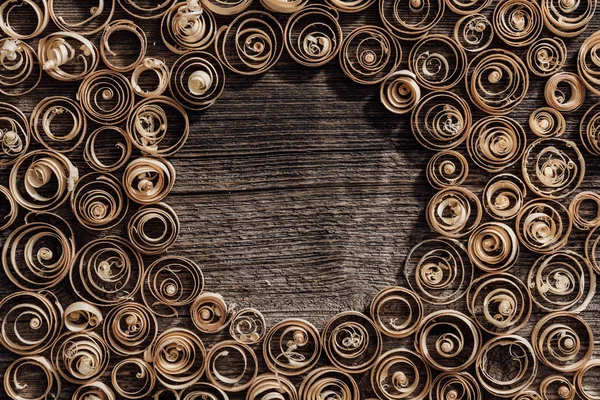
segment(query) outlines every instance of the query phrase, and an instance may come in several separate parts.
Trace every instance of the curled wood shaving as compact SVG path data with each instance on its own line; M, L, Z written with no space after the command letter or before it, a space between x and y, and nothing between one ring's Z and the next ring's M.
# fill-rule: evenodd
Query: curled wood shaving
M444 14L446 1L442 0L416 0L412 1L392 0L382 0L378 2L379 6L379 13L385 28L395 36L403 40L416 40L424 36L439 23Z
M344 74L355 82L362 84L376 84L385 80L398 66L400 62L402 54L401 46L394 36L384 29L376 26L362 26L352 31L345 39L340 50L340 65Z
M543 316L534 327L532 331L532 341L537 357L541 362L554 369L564 373L578 370L591 358L594 347L594 338L592 330L583 319L575 314L563 311L556 311ZM539 390L545 395L543 383ZM572 389L570 394L575 395Z
M531 72L538 76L545 77L551 76L561 70L565 63L568 53L565 43L559 38L541 38L533 43L528 50L526 58L528 66Z
M481 342L481 335L477 326L469 317L460 312L452 310L438 310L428 315L424 318L415 338L416 349L423 358L431 367L441 371L454 372L462 371L475 361Z
M145 271L141 292L144 303L157 315L163 317L170 317L178 315L177 308L188 305L194 302L202 292L204 287L204 278L201 270L199 266L191 260L183 257L171 256L167 256L154 261Z
M369 370L381 352L382 346L381 336L374 323L371 319L361 313L351 311L347 311L336 315L326 324L322 333L322 346L328 358L332 364L342 371L349 373L356 373L365 372Z
M48 0L49 13L52 20L60 30L74 32L84 36L89 36L99 32L110 22L115 12L116 0L96 0L92 2L98 4L94 6L87 4L77 3L80 7L84 7L90 10L89 17L82 20L70 21L66 20L62 14L66 12L62 9L68 7L74 7L71 3L64 0ZM63 6L60 6L61 2Z
M419 86L415 80L416 76L411 71L402 70L393 73L386 78L381 85L380 94L380 98L383 105L390 111L396 114L404 114L410 112L419 103L421 96L421 91Z
M76 294L82 300L97 306L115 306L130 300L140 288L143 271L143 261L140 254L125 240L117 237L107 236L86 243L78 252L69 273L71 285Z
M531 113L529 120L529 128L535 135L542 138L559 137L566 131L566 122L564 117L560 112L553 108L549 107L542 107Z
M318 361L321 354L321 342L319 332L310 322L300 319L289 318L277 323L270 329L265 338L263 349L263 357L266 364L269 369L277 374L281 374L287 376L294 376L303 374L311 370ZM301 393L299 398L303 398Z
M191 52L183 55L173 64L170 73L169 88L171 93L178 103L191 110L202 110L211 106L221 95L224 89L225 83L225 72L223 67L219 61L210 53L202 52ZM187 125L187 116L182 109L182 115Z
M488 214L492 217L499 220L507 220L515 217L522 207L527 193L526 186L523 181L513 174L504 173L495 176L489 180L484 189L483 194L483 205Z
M532 310L532 303L530 295L522 281L511 274L503 273L491 273L480 277L473 281L468 290L466 300L468 309L478 326L483 330L494 335L504 335L514 333L522 328L529 320Z
M596 277L591 264L582 256L574 252L567 250L540 257L534 264L530 270L527 279L527 287L534 303L544 311L564 311L579 312L585 309L595 294L596 286Z
M223 297L219 293L205 292L196 297L190 308L191 319L197 329L204 333L213 333L218 332L226 328L229 324L233 316L233 311L232 307L227 305Z
M207 49L213 42L217 33L217 25L214 17L209 9L203 9L198 1L190 0L175 3L163 16L161 24L161 36L164 43L168 49L177 54L183 54L190 51Z
M37 104L31 115L30 124L34 138L47 149L54 150L64 153L70 152L76 149L84 139L87 128L87 121L84 113L78 103L68 97L60 96L47 97Z
M434 304L450 304L463 296L470 285L473 278L473 266L468 260L467 251L459 241L446 238L424 240L411 249L406 259L404 270L404 275L411 289L424 301Z
M77 95L83 109L89 118L101 124L115 124L124 120L128 115L133 105L134 100L134 96L132 88L126 77L120 73L107 70L99 70L87 76L80 85Z
M163 158L157 157L153 158L147 157L141 157L131 161L127 166L123 174L123 186L128 197L135 202L139 204L155 204L161 202L170 192L175 182L175 170L171 163Z
M144 398L150 394L154 388L156 381L156 375L152 365L139 358L128 358L119 362L113 367L111 375L111 382L114 389L119 395L127 399L140 399ZM129 377L135 377L133 383Z
M493 18L495 31L498 37L505 43L510 46L517 47L522 47L527 46L534 42L541 33L543 28L541 8L537 2L533 0L501 0L495 8Z
M328 397L332 397L341 400L349 400L359 398L359 388L352 376L347 373L332 367L321 367L311 371L304 379L299 389L299 398L306 400L319 400Z
M50 15L49 14L48 5L47 1L23 0L6 1L0 5L0 29L7 35L15 39L21 40L25 40L33 38L41 34L46 28L48 24ZM35 17L34 29L28 30L22 30L21 21L17 21L17 16L11 17L11 13L19 14L19 8L26 6ZM17 23L14 26L10 23L13 17Z
M477 13L466 15L458 20L454 28L454 40L462 46L465 51L474 52L482 51L490 45L494 37L494 32L492 24L486 16L482 14Z
M25 223L13 230L3 243L2 256L2 264L6 275L14 285L24 290L32 291L51 288L61 282L69 272L75 256L75 243L74 234L69 224L63 219L57 215L48 213L30 213L25 218Z
M404 348L400 347L388 351L381 355L377 360L371 371L371 383L373 390L380 399L411 399L422 400L428 395L431 384L432 374L429 366L419 354ZM345 399L353 399L358 397L345 397Z
M135 93L136 94L142 97L152 97L162 95L166 90L170 81L170 70L164 61L150 57L145 57L141 63L135 67L131 76L131 85ZM155 88L144 89L139 82L141 76L146 74L150 72L156 75L158 81Z
M97 49L94 44L84 37L76 33L68 32L57 32L47 36L39 41L38 48L38 54L42 68L47 73L53 78L62 81L72 81L81 80L92 73L97 67L99 60Z
M60 336L51 348L51 359L56 371L60 374L63 379L75 384L83 384L92 382L99 378L107 368L110 360L109 349L103 338L94 332L76 333L67 332Z
M523 337L515 335L495 337L483 344L477 357L475 366L477 377L482 387L494 396L509 397L517 394L528 387L534 381L538 367L538 362L532 345Z
M551 107L556 109L561 112L571 112L577 110L584 102L586 93L584 84L581 78L576 74L565 72L560 72L551 76L546 83L544 94L547 104ZM563 89L566 86L568 90Z
M112 172L122 167L128 161L132 151L132 146L130 136L122 129L115 126L105 126L99 128L91 133L87 139L84 151L84 157L88 165L93 169L99 172ZM103 138L107 136L112 137L111 142L114 143L114 149L111 153L111 157L103 157L100 153L101 150L97 148L96 144L102 141L99 137ZM114 136L109 136L112 132Z
M292 58L297 62L305 66L314 67L322 66L332 60L338 53L342 44L342 30L338 20L338 12L334 9L318 5L312 5L304 7L293 14L288 20L286 24L284 34L285 46Z
M91 304L83 301L79 301L70 304L64 311L63 321L65 326L69 331L78 333L88 331L100 326L103 320L103 316L101 311L98 308Z
M37 87L41 79L42 73L42 69L36 51L26 43L12 38L0 39L0 93L9 96L21 96L31 92Z
M431 34L422 38L414 44L410 52L408 62L409 67L414 74L420 85L432 90L448 90L456 85L463 79L466 72L467 58L466 54L463 48L451 38L440 34Z
M172 328L163 332L154 342L151 348L147 350L144 356L146 360L152 364L152 368L156 374L156 380L166 387L175 390L183 389L199 381L206 368L206 351L201 340L196 334L189 330L182 328Z
M0 301L0 313L1 329L0 342L3 347L18 355L34 355L39 354L50 348L58 338L61 329L63 310L56 297L50 292L45 291L35 292L21 291L10 294Z
M61 381L60 376L52 364L44 356L27 356L18 359L11 363L4 372L4 389L9 397L15 400L35 400L47 398L58 398L61 391ZM29 376L39 376L44 380L36 380L35 388L30 388L30 382ZM34 389L32 394L30 389Z
M129 239L134 247L140 252L144 254L151 255L159 254L165 251L174 244L180 231L180 225L178 217L175 211L168 204L160 202L155 205L149 205L141 207L131 218L128 223L128 233Z
M217 387L228 392L240 392L252 385L258 374L258 360L253 350L247 345L231 340L227 340L217 343L211 350L207 356L207 365L206 374L208 379ZM236 368L223 368L218 366L218 363L226 363L226 362L236 366Z
M260 311L253 308L246 308L236 311L234 314L229 325L229 333L233 339L240 343L250 345L257 344L262 342L266 333L266 322L264 316Z
M410 290L405 288L392 286L381 290L373 299L370 306L370 312L377 329L383 334L389 337L400 338L408 336L415 332L420 327L423 314L423 306L420 299L417 294Z
M124 73L132 70L144 60L147 46L147 40L144 31L132 21L124 19L121 19L110 22L104 29L101 39L100 55L105 65L115 71ZM139 42L140 49L135 60L127 64L118 58L121 58L111 48L110 42L111 36L117 32L128 32L134 35Z
M215 50L217 57L222 64L233 72L243 75L254 75L263 73L273 67L280 57L284 46L283 29L279 22L270 14L262 11L248 11L236 17L229 25L220 27L215 40Z

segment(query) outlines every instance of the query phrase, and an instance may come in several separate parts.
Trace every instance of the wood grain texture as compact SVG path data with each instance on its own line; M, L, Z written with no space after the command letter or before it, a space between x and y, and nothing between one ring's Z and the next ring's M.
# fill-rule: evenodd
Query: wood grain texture
M206 112L190 112L191 134L184 148L170 158L177 171L176 185L166 201L178 212L182 233L168 254L187 256L201 265L206 278L206 290L219 292L230 302L263 310L269 326L286 317L304 317L320 327L337 312L351 309L365 312L374 293L389 284L407 285L401 271L409 249L424 238L435 237L425 222L424 208L435 191L426 183L424 169L433 152L422 149L412 137L408 117L390 114L379 102L379 86L359 86L344 76L336 61L315 70L295 64L285 52L275 68L260 77L244 77L228 72L224 95ZM29 115L40 98L54 94L75 96L77 85L57 82L45 75L37 91L23 98L0 98L19 107ZM527 128L527 118L534 109L544 106L543 91L545 80L532 76L528 98L510 115L526 128L528 140L535 139ZM157 20L139 22L149 36L148 56L158 56L172 64L177 57L167 51L159 40ZM362 24L380 24L376 5L359 15L341 15L340 20L345 35ZM599 98L589 93L584 106L578 111L567 115L566 136L580 144L578 125L582 114ZM585 153L588 171L580 190L598 190L600 179L597 157ZM566 71L576 72L576 50L587 35L600 28L600 19L595 19L582 37L567 41L569 54ZM491 175L471 164L466 186L479 194ZM599 303L597 297L582 315L596 332L600 328ZM523 279L536 256L522 250L518 264L510 271ZM450 34L458 17L448 11L434 32ZM580 252L586 233L574 232L566 248ZM192 326L186 314L176 320L161 319L160 326ZM83 173L91 172L81 157L82 146L69 155ZM58 289L64 306L74 299L66 281ZM529 339L531 329L542 313L536 307L530 323L518 333ZM17 357L0 349L0 372ZM0 297L16 290L5 276L1 275ZM385 346L412 346L410 340L386 340ZM78 231L78 247L94 236L86 232ZM86 9L96 3L92 1L73 2L74 7ZM201 336L209 346L225 336ZM404 69L411 44L402 42ZM58 212L73 221L72 211L63 205ZM9 169L0 171L0 184L7 185ZM467 313L463 299L450 306ZM358 375L362 390L367 388L368 376ZM467 99L463 82L453 90ZM61 399L68 399L74 388L68 384ZM102 234L124 234L122 226ZM473 108L474 120L485 116ZM524 59L526 49L513 50ZM552 372L541 368L539 378ZM128 17L119 9L115 18ZM518 167L505 170L520 175ZM426 312L441 308L427 305ZM221 25L232 19L218 18ZM495 39L494 46L506 47ZM491 17L492 7L483 13ZM114 144L101 143L108 150ZM544 36L553 36L544 28ZM50 24L47 33L56 29ZM286 16L278 17L285 24ZM89 132L98 126L92 123Z

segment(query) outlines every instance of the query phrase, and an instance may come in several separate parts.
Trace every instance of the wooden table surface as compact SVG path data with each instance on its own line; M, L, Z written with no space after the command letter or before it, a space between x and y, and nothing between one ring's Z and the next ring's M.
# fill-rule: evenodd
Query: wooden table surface
M296 64L285 51L274 69L258 77L239 76L227 71L226 89L214 106L204 112L189 112L191 131L186 145L170 159L177 171L177 181L166 202L174 208L181 221L181 235L167 254L189 257L201 266L206 280L205 290L221 293L229 303L261 309L269 326L286 317L303 317L321 328L330 317L344 310L366 311L371 298L387 285L408 286L401 271L409 249L423 239L435 237L425 221L424 209L434 191L425 180L425 166L434 153L420 147L411 133L408 116L398 116L387 111L379 101L379 87L355 84L343 74L336 60L316 70ZM0 101L17 105L29 116L36 103L48 94L74 96L78 85L61 83L45 75L35 93L19 98L0 97ZM545 105L543 94L544 80L532 75L527 99L510 115L525 127L530 142L536 137L526 128L530 111ZM140 21L149 38L147 55L164 58L170 66L177 58L161 44L158 21ZM376 4L360 15L340 15L344 35L361 24L380 24ZM566 115L568 129L564 136L579 143L579 119L598 98L589 92L585 104L579 111ZM587 164L586 177L579 190L596 190L600 184L598 158L583 151ZM600 28L598 17L580 38L566 41L569 49L566 71L576 72L576 49L588 35ZM470 163L470 173L465 185L479 195L491 175ZM600 326L600 301L596 297L582 315L597 333ZM518 264L509 271L523 279L536 257L522 249ZM450 34L457 19L448 9L435 32ZM581 251L585 234L574 229L566 249ZM82 145L69 156L80 170L80 175L91 171L82 158ZM193 326L186 314L177 319L160 319L161 326ZM532 326L543 314L536 306L530 323L517 333L529 339ZM58 288L64 307L73 297L66 279ZM5 350L0 350L0 372L17 357ZM0 297L16 290L1 273ZM386 341L386 346L412 346L411 339ZM201 335L208 347L226 336ZM94 235L78 230L78 248ZM411 43L401 41L405 69ZM467 313L464 299L448 306ZM72 211L63 205L58 212L73 221ZM7 185L9 169L0 171L0 184ZM102 234L124 234L123 225ZM68 399L73 388L68 384L61 398ZM453 90L466 97L463 83ZM485 116L472 107L475 121ZM526 49L513 49L524 59ZM226 24L232 18L218 18L219 24ZM549 370L541 367L539 377L547 375ZM506 170L520 176L519 167ZM443 308L427 305L426 312ZM365 389L364 375L356 378ZM114 18L127 17L120 9ZM47 33L57 29L50 23ZM495 39L494 46L506 47ZM282 25L288 17L279 15ZM37 39L28 42L36 48ZM88 133L99 125L92 123ZM132 204L129 215L138 208ZM567 206L570 197L560 202ZM491 17L491 8L483 12ZM544 28L544 36L553 36ZM464 144L458 150L466 154ZM98 44L98 34L91 39Z

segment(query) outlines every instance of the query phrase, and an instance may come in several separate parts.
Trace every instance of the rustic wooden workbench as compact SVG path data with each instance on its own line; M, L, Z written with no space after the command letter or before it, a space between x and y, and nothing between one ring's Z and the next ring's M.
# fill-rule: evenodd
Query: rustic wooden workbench
M181 235L168 253L191 258L202 267L206 280L205 290L220 292L228 302L262 309L269 325L287 317L303 317L320 327L337 312L348 310L366 311L371 298L383 287L394 284L408 286L402 274L403 263L410 248L424 238L434 237L425 220L424 209L434 191L425 180L425 166L433 153L420 147L411 133L408 116L397 116L387 111L379 102L379 86L361 86L344 77L336 60L321 68L311 69L296 64L285 52L274 69L259 77L240 77L228 71L225 92L213 107L204 112L189 112L192 128L187 144L170 159L178 172L174 189L165 201L175 209L181 221ZM0 97L0 101L16 104L28 115L39 100L48 95L74 96L77 86L56 81L45 75L35 93L19 98ZM532 76L528 97L511 115L528 130L528 140L535 138L526 127L530 112L544 105L543 80ZM178 57L165 50L158 34L158 21L140 22L149 37L148 56L163 57L170 64ZM340 20L345 35L363 23L380 24L376 5L360 15L341 15ZM600 183L599 159L583 150L587 165L586 178L580 189L597 190ZM566 137L579 143L579 120L588 107L599 99L589 93L585 106L568 116ZM566 71L576 72L576 50L585 37L600 27L598 18L579 39L566 41L569 49ZM466 186L479 195L490 175L472 164ZM597 333L600 326L600 302L596 297L582 315ZM536 256L522 250L518 264L510 271L523 279ZM450 34L457 19L448 9L436 32ZM574 231L566 248L581 252L585 233ZM192 326L186 314L177 319L161 320L161 326ZM82 159L82 145L70 156L83 173L91 171ZM526 338L542 313L536 307L530 323L518 333ZM0 349L0 372L17 357ZM0 273L0 297L16 290ZM67 280L58 288L65 305L72 297ZM411 340L386 341L386 346L412 346ZM78 230L79 246L94 235ZM404 69L411 43L402 42ZM201 336L209 346L225 336ZM0 171L0 184L7 185L9 169ZM58 213L73 219L69 206L62 206ZM464 299L449 307L467 312ZM484 116L473 107L474 121ZM123 234L123 226L105 234ZM62 398L67 399L72 389L68 384ZM454 90L465 96L463 83ZM519 167L508 170L520 175ZM524 57L525 49L514 52ZM550 372L542 368L539 377ZM221 25L229 18L218 18ZM117 17L128 17L122 11ZM98 126L92 123L88 132ZM138 207L132 204L130 214ZM428 306L427 311L440 308Z

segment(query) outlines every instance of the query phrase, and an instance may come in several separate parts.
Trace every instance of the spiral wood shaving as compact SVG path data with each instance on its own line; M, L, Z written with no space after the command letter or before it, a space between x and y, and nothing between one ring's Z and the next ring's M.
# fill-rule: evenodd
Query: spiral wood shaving
M181 56L173 65L170 74L169 87L170 91L175 99L186 108L192 110L202 110L211 106L221 95L224 89L225 83L225 72L220 62L211 54L204 52L191 52ZM185 112L181 113L187 125L187 117Z
M504 335L511 334L521 329L529 320L532 310L532 302L526 287L518 278L506 273L491 273L480 277L472 283L467 294L467 306L477 325L483 330L494 335Z
M153 156L167 156L171 155L181 148L185 143L189 134L189 121L186 112L179 104L167 97L159 96L147 98L137 103L130 112L127 121L127 131L132 140L133 145L139 149L145 154Z
M215 40L215 50L217 57L222 64L233 72L244 75L254 75L263 73L273 67L280 57L284 46L283 29L279 22L270 14L260 11L248 11L236 17L228 26L220 27Z
M411 70L414 73L419 84L431 90L447 90L455 86L459 81L463 79L466 71L467 59L466 53L460 45L452 39L446 36L436 34L434 35L427 35L414 44L409 55L408 63Z
M542 18L542 12L538 2L531 0L501 0L494 10L494 26L496 33L501 40L509 46L518 47L522 47L527 46L534 42L541 33L543 27Z
M2 263L5 274L14 285L24 290L33 291L50 288L57 285L69 272L75 257L75 241L74 234L69 224L63 219L57 215L48 213L30 213L25 218L25 223L13 230L3 243L2 256Z
M58 32L49 35L39 41L38 48L38 55L43 70L53 78L62 81L68 81L81 80L93 72L97 67L99 60L98 52L94 44L79 34L70 32Z
M583 256L568 250L540 257L530 269L527 279L527 286L533 301L537 306L545 311L564 311L579 312L585 309L595 294L596 286L596 277L591 264Z
M426 240L413 247L407 257L404 269L404 275L411 289L424 301L435 304L449 304L462 297L470 285L473 278L473 266L468 260L466 248L458 241L453 239L440 238Z
M128 197L135 202L139 204L155 204L161 202L170 192L175 182L175 170L171 163L163 158L157 157L153 158L147 157L140 157L130 162L125 169L123 176L123 186Z
M75 185L71 199L71 208L78 222L84 227L91 230L104 230L115 226L123 220L128 209L128 200L120 183L117 179L109 175L98 173L90 173L80 178Z
M423 315L423 306L419 297L413 291L399 287L389 287L380 291L373 299L370 306L370 312L378 330L383 334L389 337L396 338L400 338L408 336L416 331L420 326Z
M129 82L125 76L117 72L106 70L99 70L87 76L80 85L77 97L86 113L89 118L100 124L114 124L123 121L128 115L133 105L134 99L133 91Z
M380 399L415 399L420 400L425 398L428 394L431 383L431 371L429 366L422 358L419 354L404 348L397 348L388 351L380 356L375 363L371 371L371 384L374 391Z
M414 109L411 115L411 126L413 134L419 143L423 146L431 150L443 150L455 148L464 141L471 128L472 120L472 116L470 108L467 102L452 92L432 92L424 96Z
M483 50L490 45L494 37L494 32L492 24L486 16L482 14L476 13L466 15L458 20L454 28L454 40L462 46L465 51L472 52L478 52Z
M162 18L161 29L161 35L164 43L173 53L182 54L189 51L206 49L213 43L217 30L217 25L214 17L208 9L203 9L198 1L190 0L175 3Z
M538 362L532 345L523 337L515 335L508 335L493 338L485 343L478 354L476 361L476 373L482 387L492 394L501 397L509 397L518 393L529 386L535 378L538 367Z
M564 117L560 112L553 108L549 107L542 107L532 112L529 119L529 128L535 135L542 138L559 137L566 131L566 122Z
M593 17L596 10L597 0L587 0L575 1L569 0L565 1L559 0L541 0L542 13L545 26L553 33L562 37L571 38L582 34L586 29L589 22Z
M94 332L78 333L69 333L62 334L51 348L51 360L56 370L62 378L72 383L81 384L92 382L101 376L109 365L109 350L103 338Z
M538 76L545 77L551 76L561 70L566 61L567 55L567 48L564 42L559 38L542 38L534 42L528 50L526 60L527 60L527 64L531 72Z
M122 167L128 161L132 151L132 146L130 137L124 130L115 126L105 126L99 128L91 133L87 139L84 151L84 157L90 168L99 172L112 172ZM110 137L113 144L114 142L114 148L109 157L101 154L102 149L97 149L96 142L102 142L104 137Z
M575 314L563 311L557 311L546 315L534 326L532 333L532 342L539 360L550 367L563 373L576 371L586 364L592 355L594 347L594 339L592 330L584 320Z
M223 297L219 293L205 292L196 297L190 308L191 319L197 329L204 333L213 333L218 332L226 328L231 321L233 314L232 307L227 305Z
M146 36L143 30L132 21L123 19L121 20L117 20L112 22L105 27L101 39L103 44L100 48L100 55L105 65L115 71L124 73L132 70L144 60L146 52L147 42ZM110 48L110 38L116 32L128 32L134 35L139 41L140 50L136 58L128 64L125 64L118 60L118 55Z
M197 382L201 377L206 367L206 351L200 338L192 331L182 328L172 328L163 332L156 340L150 349L146 351L145 358L152 363L156 376L156 380L168 388L177 390L185 388Z
M232 392L237 392L245 390L251 385L258 375L258 360L253 350L247 345L231 340L219 342L219 343L213 347L207 356L207 377L215 386L225 391ZM222 360L227 360L237 368L230 367L225 369L219 368L217 364L226 362Z
M0 186L2 269L12 288L0 301L0 345L14 356L4 360L3 380L5 396L14 400L114 400L121 399L184 400L346 400L477 400L497 397L515 400L597 400L600 362L594 358L594 325L583 319L595 311L596 274L600 271L600 196L585 179L595 178L595 164L588 164L567 129L580 114L579 135L587 153L600 156L600 104L588 98L600 94L600 32L589 32L579 49L572 48L571 38L582 34L596 15L597 0L418 0L379 0L377 7L381 21L346 14L360 12L375 4L375 0L328 0L321 4L303 0L106 0L4 0L0 8L0 93L8 98L27 95L45 84L42 75L63 82L79 82L75 99L59 93L34 102L29 116L17 105L0 102L0 163L9 181ZM333 310L322 330L302 318L269 319L273 313L239 304L206 285L202 269L216 264L208 256L197 260L170 253L182 231L177 208L163 202L175 186L176 170L170 160L194 133L192 121L221 98L229 72L244 76L263 74L275 66L285 49L295 63L312 68L335 63L354 84L379 85L378 101L397 119L406 119L417 142L432 153L424 173L433 190L424 215L435 235L413 244L402 261L405 282L383 287L373 298L367 310ZM547 106L528 108L528 121L512 115L526 98L543 96ZM565 250L581 234L588 235L581 251ZM126 34L133 50L124 55L118 37ZM153 41L158 37L174 58L161 53ZM433 29L443 21L452 31L446 36ZM466 97L457 94L464 81ZM57 288L64 281L70 294ZM566 62L577 62L577 74ZM89 169L79 176L83 160ZM502 43L512 49L489 48ZM72 292L79 301L67 302ZM154 22L156 33L145 29Z
M132 302L128 302L114 308L106 315L106 319L103 324L103 334L107 341L107 343L114 352L123 356L129 356L143 353L147 348L151 346L158 334L158 322L155 316L150 309L141 304Z
M140 288L143 272L143 261L139 253L126 241L117 237L108 237L96 239L85 244L78 252L75 260L69 272L71 284L75 292L82 300L98 306L115 306L130 300Z
M267 400L271 399L284 400L298 400L298 396L297 391L293 383L285 377L266 373L268 374L262 374L256 377L247 392L246 399L249 400Z
M101 325L103 318L102 312L95 306L89 303L82 301L72 303L65 309L63 317L65 327L70 331L79 333L92 330Z
M551 107L556 109L561 112L571 112L577 110L583 103L585 99L585 87L581 78L576 74L565 72L560 72L551 76L546 83L544 93L547 104Z
M525 132L519 123L509 117L501 116L494 117L490 116L479 120L472 128L467 141L467 150L473 162L483 169L489 172L499 172L512 165L520 159L526 146L526 137Z
M508 270L516 263L519 253L519 244L517 236L511 227L501 222L491 222L480 225L469 237L468 246L468 252L469 258L474 265L486 272L502 272Z
M119 362L112 368L111 379L112 386L117 394L127 399L140 399L144 398L150 394L154 388L156 380L156 375L153 366L142 359L138 358L128 358ZM136 377L132 382L127 376Z
M289 18L284 30L285 47L292 58L297 62L305 66L314 67L322 66L332 60L338 53L342 45L342 30L338 21L338 12L334 9L317 5L306 6L296 12Z
M403 40L416 40L424 36L439 23L443 16L446 2L442 0L416 0L412 1L392 0L383 0L379 2L379 13L385 28L395 36Z
M9 0L0 5L0 29L7 35L15 39L22 40L30 39L40 35L46 28L48 24L50 15L49 14L48 5L47 1L38 2L34 0ZM32 11L35 16L36 21L32 30L28 31L21 31L22 27L18 24L19 14L23 12L22 7L26 7ZM16 26L12 26L11 19L17 22Z
M483 206L489 215L493 218L499 220L508 220L514 218L518 213L522 207L527 193L527 189L525 183L519 178L513 174L503 173L495 176L489 180L484 189L483 194Z
M505 115L514 110L526 96L529 85L529 74L525 65L514 53L501 49L490 49L478 53L470 62L466 76L466 86L468 94L473 104L481 110L492 115Z
M2 151L0 154L0 167L8 166L18 162L26 157L30 141L30 127L24 114L16 107L7 103L0 102L0 142ZM11 190L15 189L11 185Z
M456 238L470 234L478 225L482 216L482 206L477 196L467 189L460 187L450 187L441 190L432 197L427 206L426 215L427 221L432 229L439 234L449 237Z
M250 345L261 343L266 333L266 322L262 313L258 310L251 308L245 308L237 311L234 314L229 325L229 332L232 338L240 343Z
M551 375L544 378L540 384L540 389L541 395L543 399L549 399L557 397L561 399L570 400L574 400L576 396L575 388L574 387L570 380L563 376L557 375Z
M583 180L585 173L585 162L580 151L575 143L566 139L554 138L538 139L527 147L522 158L522 171L525 182L531 191L539 196L550 199L557 199L567 196L577 189Z
M180 223L177 214L168 204L162 202L155 205L149 205L141 207L130 219L128 225L128 233L129 239L133 246L141 253L148 255L155 255L163 252L173 245L179 234L180 230Z
M42 69L37 54L34 49L24 42L10 38L0 39L0 93L9 96L20 96L29 93L37 87L42 77Z
M147 267L144 274L141 292L144 303L157 315L163 317L170 317L178 315L177 308L185 306L194 302L202 292L204 285L204 277L199 266L191 260L183 257L171 256L166 256L157 260Z
M460 400L473 400L482 398L482 392L475 378L467 372L460 372L456 373L450 372L443 372L435 378L432 383L430 395L430 400L445 400L449 399Z
M441 371L456 372L464 370L473 362L478 353L481 340L481 335L477 326L469 317L460 312L452 310L440 310L427 315L423 320L421 326L415 337L415 344L418 351L431 367Z
M57 339L61 330L63 310L57 298L51 292L43 291L37 292L19 291L11 294L0 301L0 311L1 331L0 342L3 347L18 355L33 355L38 354L50 348Z
M322 336L322 346L331 363L339 369L348 373L358 373L368 371L381 352L381 336L374 323L371 319L361 313L348 311L339 314L330 319L323 331Z
M454 186L460 186L467 178L469 170L468 163L465 157L459 152L452 150L444 150L439 152L431 158L427 166L426 172L428 181L434 188L439 189Z
M61 96L54 96L43 99L34 109L30 119L30 124L32 131L33 137L46 148L50 150L54 150L65 153L73 151L80 145L84 138L87 128L87 123L85 115L79 104L67 97Z
M27 356L18 359L11 363L4 372L4 390L9 397L16 400L36 400L50 398L58 398L61 391L61 383L60 376L48 359L42 356ZM29 376L36 376L41 378L41 380L36 380L36 384L33 386Z
M72 400L87 400L91 399L96 400L116 400L116 397L112 389L107 385L99 381L95 381L81 386L77 389L73 395Z
M357 384L350 374L331 367L321 367L311 371L304 379L301 384L299 390L299 398L303 400L319 400L328 398L342 400L359 399L359 389Z
M300 319L286 319L275 324L269 331L265 337L263 349L263 356L268 368L275 373L290 376L294 376L303 374L312 369L318 361L321 353L320 336L317 329L310 322Z

